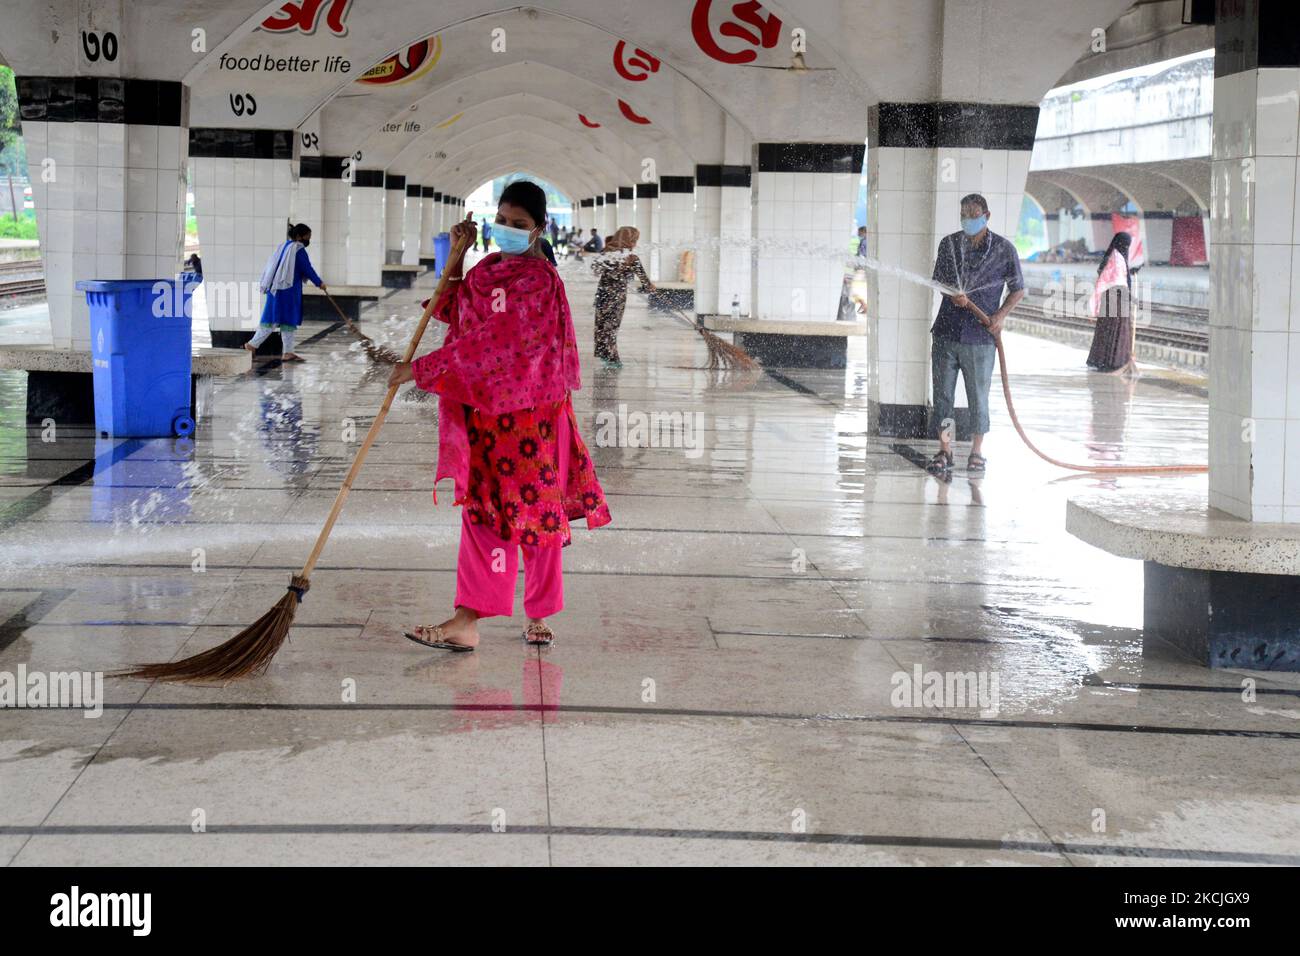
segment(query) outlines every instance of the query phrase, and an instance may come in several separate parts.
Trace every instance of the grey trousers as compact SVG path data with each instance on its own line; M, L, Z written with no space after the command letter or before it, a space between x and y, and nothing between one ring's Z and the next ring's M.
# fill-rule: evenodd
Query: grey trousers
M989 395L996 356L996 347L992 344L967 344L932 336L932 370L934 397L930 433L936 437L945 427L945 423L954 418L954 405L957 377L959 370L964 382L973 433L982 435L989 431Z

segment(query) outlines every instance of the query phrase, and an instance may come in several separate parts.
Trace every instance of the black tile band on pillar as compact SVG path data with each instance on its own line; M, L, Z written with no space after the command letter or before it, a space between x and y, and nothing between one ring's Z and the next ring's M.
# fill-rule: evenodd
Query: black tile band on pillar
M385 188L389 190L405 190L406 186L406 178L404 175L392 174L385 174L384 181Z
M657 198L659 194L659 186L655 183L642 183L635 186L635 193L637 198Z
M859 143L757 143L755 147L756 168L758 172L852 173L859 174L862 169L866 145Z
M618 189L618 199L625 200L629 200L634 198L634 187L624 187L620 186Z
M695 181L693 176L661 176L659 182L659 190L663 193L693 193L695 188Z
M728 187L749 188L751 184L752 171L749 165L697 165L695 179L697 185L703 187Z
M436 198L437 195L433 187L427 186L421 186L422 192L421 191L422 198Z
M594 199L588 198L586 199L580 199L579 203L581 208L589 208L594 206Z
M186 125L186 92L181 82L174 81L103 77L17 76L15 80L20 119L32 122L86 122L177 127Z
M292 160L295 138L293 130L212 128L200 128L192 127L189 131L189 157L220 158L268 159Z
M1032 150L1040 109L1036 106L937 102L933 103L881 103L868 109L868 141L875 148L963 148Z
M385 182L385 176L383 170L363 169L357 169L353 174L352 185L357 188L384 188Z
M408 184L406 187L406 196L418 198L422 196L422 186L417 184Z
M616 192L606 192L604 195L605 202L608 204L616 204L618 197Z

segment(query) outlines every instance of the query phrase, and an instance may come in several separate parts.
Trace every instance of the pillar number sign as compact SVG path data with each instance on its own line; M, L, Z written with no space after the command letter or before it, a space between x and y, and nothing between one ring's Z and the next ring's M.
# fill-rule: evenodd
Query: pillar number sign
M731 18L718 24L717 33L721 38L740 41L749 48L725 49L722 40L715 36L710 16L714 0L697 0L692 15L692 33L698 47L709 57L726 64L743 64L753 62L759 56L754 48L772 49L777 45L783 24L780 18L767 12L757 0L745 0L731 6Z

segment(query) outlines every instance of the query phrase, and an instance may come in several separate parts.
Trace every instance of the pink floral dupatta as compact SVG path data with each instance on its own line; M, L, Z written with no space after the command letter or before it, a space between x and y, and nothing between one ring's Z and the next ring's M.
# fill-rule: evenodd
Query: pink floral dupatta
M580 366L573 323L563 284L553 267L543 259L527 256L504 257L496 252L482 259L436 307L434 314L449 326L442 346L413 362L414 381L419 388L439 395L439 459L434 483L451 476L457 500L466 493L469 464L469 445L462 404L495 414L557 402L581 387Z

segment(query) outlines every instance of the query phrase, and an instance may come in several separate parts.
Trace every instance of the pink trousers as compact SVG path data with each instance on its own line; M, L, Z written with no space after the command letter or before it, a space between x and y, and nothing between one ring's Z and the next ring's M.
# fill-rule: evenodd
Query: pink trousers
M481 617L513 615L519 553L523 552L525 575L524 609L529 618L546 618L563 610L562 547L519 545L505 541L483 526L471 524L466 513L462 512L462 525L457 566L457 583L455 606L471 608Z
M485 527L471 523L466 512L462 508L462 526L457 565L457 584L455 607L468 607L483 617L512 615L518 570L519 551L523 552L525 584L524 609L529 618L546 618L563 610L562 547L519 545L504 540ZM558 452L558 480L563 488L567 482L571 436L567 413L562 411L555 423Z

